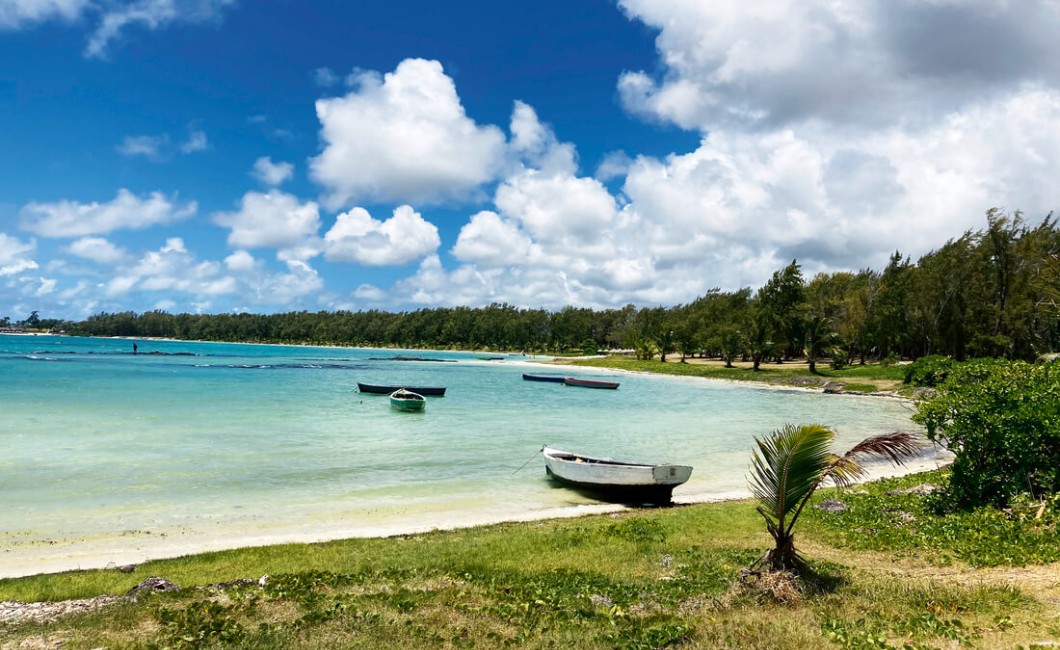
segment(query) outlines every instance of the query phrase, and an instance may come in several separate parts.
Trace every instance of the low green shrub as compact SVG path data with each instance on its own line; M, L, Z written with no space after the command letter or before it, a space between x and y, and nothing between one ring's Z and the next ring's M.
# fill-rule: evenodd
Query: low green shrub
M903 382L908 385L924 387L936 387L944 381L956 363L953 359L947 356L935 355L929 355L917 359L911 364L905 367Z
M933 396L919 402L913 420L925 426L930 440L940 443L956 455L944 505L949 509L966 509L988 504L1003 508L1020 493L1027 492L1036 497L1060 493L1060 362L1033 364L995 360L978 360L953 365Z

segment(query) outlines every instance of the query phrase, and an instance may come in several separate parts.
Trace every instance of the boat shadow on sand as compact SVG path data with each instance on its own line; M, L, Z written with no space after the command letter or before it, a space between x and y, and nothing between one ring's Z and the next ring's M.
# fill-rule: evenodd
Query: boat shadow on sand
M551 476L547 476L547 482L550 489L574 493L597 502L624 506L639 509L647 509L681 507L682 504L673 503L671 495L660 495L653 497L640 491L624 494L610 490L602 490L571 485L560 481ZM570 505L588 505L578 501L571 500Z

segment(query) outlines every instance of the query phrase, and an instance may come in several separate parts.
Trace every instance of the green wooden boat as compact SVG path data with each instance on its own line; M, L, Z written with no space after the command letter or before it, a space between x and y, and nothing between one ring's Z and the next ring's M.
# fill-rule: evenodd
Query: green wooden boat
M425 411L426 401L424 396L402 388L397 390L390 394L390 403L392 408L402 411Z

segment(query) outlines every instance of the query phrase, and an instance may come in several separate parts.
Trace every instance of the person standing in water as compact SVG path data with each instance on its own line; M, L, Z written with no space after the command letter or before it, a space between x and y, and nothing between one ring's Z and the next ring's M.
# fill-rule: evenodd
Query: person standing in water
M134 341L133 346L133 353L135 356L138 352L138 347L136 343Z

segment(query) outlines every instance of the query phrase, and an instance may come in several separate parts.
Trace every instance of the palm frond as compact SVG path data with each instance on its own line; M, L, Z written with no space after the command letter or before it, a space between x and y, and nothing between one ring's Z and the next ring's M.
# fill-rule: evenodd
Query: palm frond
M860 455L883 455L899 465L922 448L918 437L912 434L898 432L872 437L862 441L844 455L838 456L828 451L836 434L825 426L815 425L787 425L763 439L755 438L757 449L753 452L750 485L752 493L759 503L757 510L765 519L768 533L774 538L776 545L764 558L774 569L797 571L804 563L795 551L792 530L811 497L824 480L831 479L838 487L848 486L864 475L865 471L857 460Z
M835 433L821 425L787 425L764 439L754 438L758 448L754 453L752 459L751 491L760 504L762 513L782 530L786 529L785 517L798 507L803 500L816 489L830 466L828 451Z
M902 432L893 432L868 438L860 442L844 454L843 458L850 459L860 455L872 455L885 456L895 464L902 465L904 461L914 456L921 450L922 446L919 438L914 434Z
M827 476L836 487L845 488L851 486L864 476L866 471L855 459L845 456L841 457L832 455L831 467L827 472Z

